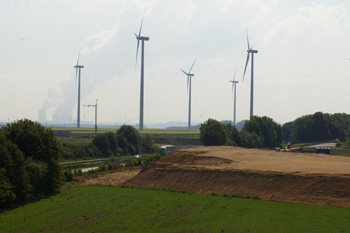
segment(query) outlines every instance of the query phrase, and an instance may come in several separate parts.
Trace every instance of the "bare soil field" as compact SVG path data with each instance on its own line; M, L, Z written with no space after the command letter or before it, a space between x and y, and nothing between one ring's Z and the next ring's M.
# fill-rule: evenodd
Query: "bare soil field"
M345 157L317 154L281 152L233 147L215 146L217 147L198 147L176 150L154 163L148 165L141 171L136 171L128 176L124 184L133 186L169 188L199 193L221 193L239 195L250 195L259 197L264 200L321 205L326 205L350 208L350 157ZM117 173L104 178L113 180L115 176L122 176ZM109 184L118 184L121 182L111 183Z
M116 172L104 174L98 174L95 176L91 178L80 177L79 183L80 182L83 184L96 184L111 185L118 186L137 175L142 169L141 167L134 167L136 168L121 170Z

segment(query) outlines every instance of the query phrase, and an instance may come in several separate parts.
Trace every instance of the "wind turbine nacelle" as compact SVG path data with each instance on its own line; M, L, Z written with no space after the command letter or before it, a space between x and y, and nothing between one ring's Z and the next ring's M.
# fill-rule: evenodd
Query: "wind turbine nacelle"
M193 74L188 74L188 76L192 77L193 76L195 75Z
M84 68L84 66L82 65L78 65L74 66L74 68Z
M258 53L258 50L253 50L249 49L251 50L247 50L248 53Z
M147 41L151 38L147 37L140 36L140 37L137 38L137 39L145 41Z

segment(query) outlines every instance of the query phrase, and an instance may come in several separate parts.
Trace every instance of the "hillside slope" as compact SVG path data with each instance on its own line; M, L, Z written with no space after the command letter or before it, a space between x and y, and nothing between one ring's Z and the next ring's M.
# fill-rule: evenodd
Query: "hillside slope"
M350 208L350 158L316 154L307 154L289 153L233 147L221 147L199 147L177 150L158 161L145 167L139 174L125 183L126 185L168 188L200 193L220 193L257 196L264 200L335 206Z

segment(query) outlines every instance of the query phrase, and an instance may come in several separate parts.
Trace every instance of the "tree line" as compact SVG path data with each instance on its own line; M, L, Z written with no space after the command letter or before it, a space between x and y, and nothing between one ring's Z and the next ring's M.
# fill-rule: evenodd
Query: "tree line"
M332 140L338 139L344 142L349 138L350 132L350 115L343 113L328 114L328 113L317 112L310 115L305 115L283 125L283 134L285 141L291 141L295 143L302 142L326 142Z
M0 208L16 204L20 204L29 200L38 199L50 194L57 192L66 180L61 166L59 162L63 154L65 159L81 158L85 156L90 157L108 157L122 155L134 155L140 153L153 153L159 150L150 135L140 136L139 132L131 126L125 125L119 128L116 133L110 132L95 136L91 143L82 146L76 145L67 145L61 146L61 144L54 135L51 129L42 126L38 123L25 119L7 125L0 134Z
M63 183L64 179L61 166L58 164L61 157L61 148L59 143L51 130L42 126L38 123L25 119L7 125L0 136L0 207L8 206L13 203L22 203L28 200L39 198L46 194L50 194L56 192Z
M283 140L282 126L278 124L270 118L265 116L263 117L254 116L249 120L245 122L243 127L240 131L236 127L229 123L224 124L218 121L213 119L209 119L201 125L200 130L200 138L201 142L205 145L226 145L239 146L249 148L270 148L275 146L279 146Z
M115 133L111 132L100 134L94 137L91 143L80 145L69 144L63 143L62 148L62 155L64 159L76 159L99 158L105 158L109 157L126 155L147 154L151 154L159 151L158 146L154 142L153 138L148 134L141 136L138 130L133 127L129 125L123 125Z
M241 130L239 130L230 123L222 123L210 118L200 126L200 140L205 145L229 145L240 146L248 148L271 148L276 146L280 146L283 141L286 143L290 142L294 143L307 142L325 142L333 140L340 142L350 142L350 115L343 113L327 114L329 113L316 112L316 113L302 116L291 122L286 123L282 126L270 118L265 116L263 117L254 116L245 122Z

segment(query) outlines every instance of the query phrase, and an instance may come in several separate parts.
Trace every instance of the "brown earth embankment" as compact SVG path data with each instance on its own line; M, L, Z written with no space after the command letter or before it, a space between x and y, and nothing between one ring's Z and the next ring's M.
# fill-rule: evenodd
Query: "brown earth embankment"
M350 158L325 155L288 153L260 150L252 150L234 147L198 147L196 148L177 150L158 161L145 167L140 173L125 183L125 185L169 188L199 193L222 193L238 195L247 195L256 196L264 200L321 205L326 205L350 208Z

